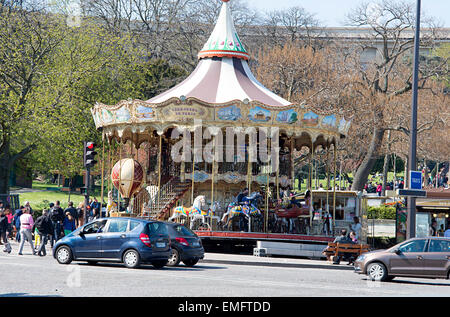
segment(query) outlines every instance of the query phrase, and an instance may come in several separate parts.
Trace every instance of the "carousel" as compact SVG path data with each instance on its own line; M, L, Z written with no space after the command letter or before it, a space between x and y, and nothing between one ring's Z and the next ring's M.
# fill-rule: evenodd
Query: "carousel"
M312 226L314 215L312 200L314 196L311 165L306 191L293 195L295 184L294 158L304 156L303 162L310 165L319 152L326 156L328 181L324 209L334 216L335 185L330 191L330 174L336 171L336 145L349 129L350 122L336 114L324 113L304 105L294 104L273 93L256 80L248 64L250 58L234 27L229 1L222 0L222 6L218 20L210 37L198 55L198 65L186 79L169 90L146 101L132 99L124 100L115 105L96 104L91 111L97 128L102 130L103 138L103 150L102 175L108 175L108 215L113 216L131 216L184 222L194 229L218 231L283 232L315 234Z

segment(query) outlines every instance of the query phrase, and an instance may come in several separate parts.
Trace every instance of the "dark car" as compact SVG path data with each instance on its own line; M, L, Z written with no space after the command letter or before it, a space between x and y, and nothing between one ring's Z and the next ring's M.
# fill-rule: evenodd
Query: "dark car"
M172 266L177 266L181 261L187 266L191 267L195 265L199 260L204 258L204 249L201 240L193 231L181 224L169 222L166 222L171 242L172 253L167 265Z
M126 267L133 268L137 268L142 262L150 263L156 268L161 268L165 266L171 254L170 243L167 227L163 222L147 220L142 220L134 218L111 217L96 220L84 225L68 235L57 241L53 248L53 255L60 264L68 264L75 260L87 261L92 264L102 261L114 261L123 262Z
M367 274L371 280L385 281L392 280L395 276L430 278L440 278L449 279L450 269L450 239L439 237L429 237L425 238L415 238L407 240L397 245L386 250L377 251L364 253L358 257L354 263L355 273Z

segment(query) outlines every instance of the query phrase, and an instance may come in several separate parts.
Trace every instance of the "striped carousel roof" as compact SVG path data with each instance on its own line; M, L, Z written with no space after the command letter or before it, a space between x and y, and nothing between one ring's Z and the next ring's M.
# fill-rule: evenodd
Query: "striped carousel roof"
M149 103L161 103L173 97L193 97L209 103L225 103L234 100L240 100L257 101L270 106L285 106L293 104L275 94L258 82L252 73L247 62L249 55L245 50L235 30L230 10L228 1L224 1L217 23L210 37L203 48L199 53L199 62L195 70L182 82L171 89L146 101Z

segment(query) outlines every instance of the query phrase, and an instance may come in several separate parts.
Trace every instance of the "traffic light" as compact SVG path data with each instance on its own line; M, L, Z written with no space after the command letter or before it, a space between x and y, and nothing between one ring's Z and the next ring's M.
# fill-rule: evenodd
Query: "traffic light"
M93 167L97 162L94 158L97 153L95 150L96 144L93 142L84 142L84 166L87 168Z

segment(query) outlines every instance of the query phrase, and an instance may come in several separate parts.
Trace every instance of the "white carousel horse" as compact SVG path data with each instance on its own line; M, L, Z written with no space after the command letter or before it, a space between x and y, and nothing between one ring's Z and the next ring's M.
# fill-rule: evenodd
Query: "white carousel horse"
M200 195L195 198L194 202L192 207L179 206L174 208L172 216L167 221L174 221L182 217L189 218L190 220L190 227L192 230L193 225L196 220L201 219L203 224L207 224L205 222L205 217L202 213L202 209L206 204L206 199L204 195Z

